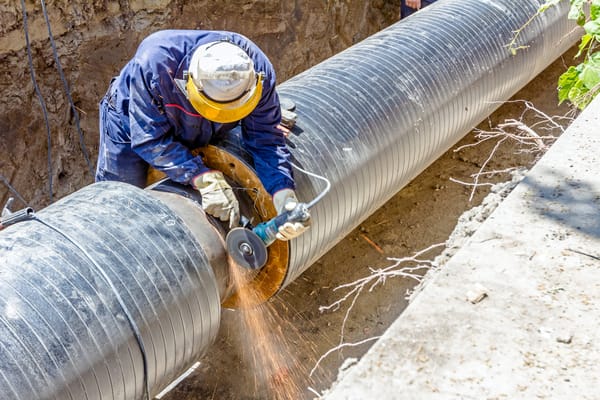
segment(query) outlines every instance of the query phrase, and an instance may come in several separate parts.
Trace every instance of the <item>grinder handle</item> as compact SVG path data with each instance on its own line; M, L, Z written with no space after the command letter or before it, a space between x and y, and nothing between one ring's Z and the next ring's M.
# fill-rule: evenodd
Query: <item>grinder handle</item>
M304 203L298 203L294 209L282 213L270 220L257 225L253 230L263 241L267 247L273 243L276 239L276 235L281 226L288 222L306 222L310 217L309 211L307 205Z

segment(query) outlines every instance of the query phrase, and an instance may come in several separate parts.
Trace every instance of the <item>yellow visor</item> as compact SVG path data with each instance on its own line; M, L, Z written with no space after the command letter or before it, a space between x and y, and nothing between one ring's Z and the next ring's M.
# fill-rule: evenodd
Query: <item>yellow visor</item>
M211 121L219 123L228 123L238 121L242 119L251 113L257 105L261 98L263 87L263 73L257 74L257 82L253 89L244 94L237 99L230 102L218 102L210 99L202 92L198 90L191 77L188 77L186 87L188 98L195 110L205 118Z

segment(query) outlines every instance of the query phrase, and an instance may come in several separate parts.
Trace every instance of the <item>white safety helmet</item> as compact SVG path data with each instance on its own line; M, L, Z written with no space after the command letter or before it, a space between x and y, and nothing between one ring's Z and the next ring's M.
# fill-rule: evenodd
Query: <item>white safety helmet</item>
M237 121L251 113L258 103L262 94L262 74L255 73L253 61L243 49L229 41L217 41L205 44L197 48L192 55L189 67L186 88L188 98L196 110L204 117L215 122L224 123Z

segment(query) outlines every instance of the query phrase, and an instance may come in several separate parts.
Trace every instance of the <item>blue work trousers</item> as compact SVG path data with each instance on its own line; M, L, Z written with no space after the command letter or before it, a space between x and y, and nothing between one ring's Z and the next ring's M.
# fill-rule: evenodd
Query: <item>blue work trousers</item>
M127 135L127 131L124 127L128 122L123 121L124 116L116 111L114 107L110 102L110 98L107 94L102 100L99 107L99 122L100 140L98 158L95 181L119 181L128 183L142 188L146 186L148 170L148 164L138 155L131 149L131 141Z

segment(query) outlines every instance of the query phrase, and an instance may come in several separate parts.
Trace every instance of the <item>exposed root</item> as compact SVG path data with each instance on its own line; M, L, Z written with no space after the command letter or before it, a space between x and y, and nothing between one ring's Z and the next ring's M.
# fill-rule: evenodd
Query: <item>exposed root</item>
M555 132L564 133L564 127L559 122L563 120L571 121L574 117L568 116L550 116L534 107L531 102L518 100L511 103L523 103L525 108L519 119L508 119L489 130L475 129L477 142L457 147L453 152L458 152L466 148L478 146L489 141L496 141L494 146L477 172L471 175L473 182L465 182L451 177L450 181L471 187L469 202L473 200L477 188L494 185L495 184L484 180L496 175L509 174L520 168L512 167L501 170L495 170L487 171L488 166L502 145L510 141L517 144L518 148L516 154L534 154L537 158L545 153L558 136ZM534 122L528 125L523 122L526 114L534 112Z
M343 290L347 292L340 298L329 305L319 307L320 312L331 311L335 311L341 308L344 303L350 303L345 313L341 328L340 341L338 345L332 348L320 357L311 371L310 375L311 377L323 360L331 354L348 347L354 347L378 339L379 336L370 337L355 343L348 343L344 341L345 335L345 327L349 316L357 300L363 291L371 292L379 285L384 285L388 278L397 277L407 278L420 282L424 276L424 270L437 267L435 261L422 258L423 255L437 248L445 246L445 243L439 243L422 250L409 257L397 258L387 258L394 263L386 268L369 268L371 274L367 276L350 283L343 284L333 289L334 291ZM407 289L406 299L410 298L412 291Z
M335 347L329 350L318 359L315 365L311 371L310 370L309 376L312 376L321 363L326 357L335 352L347 347L355 347L378 339L382 336L373 336L354 343L342 343Z

